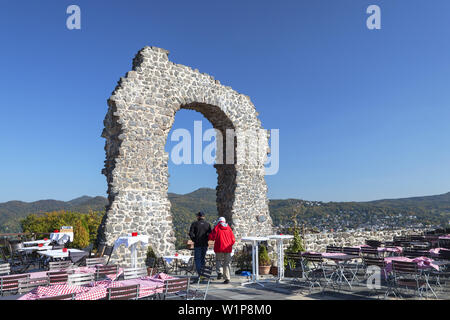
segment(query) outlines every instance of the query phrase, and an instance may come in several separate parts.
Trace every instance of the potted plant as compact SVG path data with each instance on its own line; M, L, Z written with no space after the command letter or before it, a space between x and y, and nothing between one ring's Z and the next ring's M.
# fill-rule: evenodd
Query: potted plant
M147 272L150 277L152 275L154 270L156 267L156 261L157 257L154 251L151 246L148 246L147 254L146 258Z
M264 275L265 275L269 274L271 267L271 262L266 246L262 245L261 245L259 249L259 274Z
M286 250L286 254L284 259L285 275L287 277L302 278L302 270L301 266L298 262L300 261L299 256L301 252L305 251L303 246L303 242L300 233L300 228L297 222L297 216L305 209L301 203L299 206L295 208L294 213L292 217L293 223L293 227L291 227L289 231L293 233L293 237L292 241L289 246Z

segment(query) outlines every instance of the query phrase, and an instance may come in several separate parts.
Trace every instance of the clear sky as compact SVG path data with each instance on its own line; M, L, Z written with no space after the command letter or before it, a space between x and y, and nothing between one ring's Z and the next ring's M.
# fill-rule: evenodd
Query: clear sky
M169 49L171 60L206 72L237 91L250 96L265 129L280 129L280 169L277 175L265 177L269 187L269 198L298 198L327 201L363 200L437 194L450 192L450 1L382 0L208 1L117 1L93 0L1 1L0 20L0 115L0 201L51 199L67 200L83 195L106 195L106 179L101 173L105 156L104 139L100 137L107 108L106 101L121 76L131 69L131 62L137 51L147 45ZM187 193L199 187L215 187L217 178L213 167L194 165L175 166L170 164L170 192ZM204 128L210 126L201 115L192 111L180 111L176 116L174 128L182 127L192 130L194 120L203 120ZM67 30L66 25L66 9L71 3L81 7L81 30ZM381 7L381 30L368 30L366 8L373 3Z

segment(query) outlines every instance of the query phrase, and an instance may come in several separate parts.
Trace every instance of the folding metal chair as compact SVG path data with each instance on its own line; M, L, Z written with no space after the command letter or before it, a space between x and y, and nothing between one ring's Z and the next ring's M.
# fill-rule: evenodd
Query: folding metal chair
M10 293L14 294L18 293L19 287L19 280L22 279L26 279L30 278L30 274L18 274L16 275L11 275L0 277L0 293L2 296L6 293Z
M10 264L8 263L3 263L5 264L0 264L0 276L7 275L9 275L11 270L10 269Z
M69 274L68 277L67 283L70 285L76 285L80 286L87 285L91 284L94 280L94 274L92 273L79 273L75 274Z
M341 253L343 250L343 248L338 246L327 246L326 248L326 252L329 253Z
M143 268L128 268L124 269L124 280L133 279L144 277L148 276L147 275L147 270L144 266Z
M60 261L53 261L49 262L49 271L65 270L73 267L73 263L69 260L64 260Z
M117 276L119 268L117 265L112 265L106 266L98 265L96 266L95 279L96 281L101 280L107 278L108 275L115 275Z
M63 270L65 271L51 271L47 272L47 277L48 275L49 279L51 285L61 283L67 283L69 274L67 270Z
M426 286L426 281L423 277L421 273L418 269L417 263L413 262L400 261L392 260L392 267L394 278L394 289L397 294L401 297L399 288L412 289L413 291L418 293L421 298L423 296L423 292Z
M213 270L212 268L207 266L203 266L200 271L196 287L193 290L192 297L188 298L190 300L206 300L207 295L211 280L212 276L212 272ZM207 281L206 285L204 289L201 288L202 284L205 280Z
M86 258L85 262L86 264L86 266L90 267L98 265L106 265L106 258L104 257L97 257L93 258Z
M138 285L134 285L119 287L111 287L107 289L107 299L110 300L135 300L139 298L139 291L140 285L136 284Z
M163 295L163 299L165 300L175 298L183 298L187 300L188 298L190 287L190 277L185 277L187 278L180 278L165 280L164 283L164 287L165 289Z
M331 282L331 276L334 272L334 268L331 266L324 263L324 259L320 253L316 254L314 253L305 253L301 264L304 278L309 285L309 291L311 292L312 288L316 285L324 290ZM322 279L326 282L324 287L322 287L321 281Z
M18 288L18 293L21 294L25 294L33 290L38 287L42 286L46 286L50 285L50 281L49 277L43 277L39 278L23 278L19 279Z

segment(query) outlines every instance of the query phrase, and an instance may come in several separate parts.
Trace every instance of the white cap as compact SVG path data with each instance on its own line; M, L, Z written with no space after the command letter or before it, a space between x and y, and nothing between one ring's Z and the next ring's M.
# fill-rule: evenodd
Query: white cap
M220 222L224 222L225 224L226 220L224 217L221 217L217 220Z

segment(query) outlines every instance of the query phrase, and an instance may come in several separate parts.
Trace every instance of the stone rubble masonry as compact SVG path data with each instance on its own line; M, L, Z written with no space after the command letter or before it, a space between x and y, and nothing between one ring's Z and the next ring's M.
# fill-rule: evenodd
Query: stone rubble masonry
M304 237L304 246L307 251L325 252L327 246L351 246L364 245L366 240L392 241L395 236L404 236L414 234L420 234L424 230L414 229L400 229L396 230L365 231L340 232L320 233L307 233Z
M248 96L236 92L231 87L225 86L211 76L185 66L168 61L168 50L154 47L146 47L139 51L133 61L133 68L121 79L108 101L109 108L105 117L102 135L106 140L105 148L106 156L105 166L102 172L107 178L109 203L106 208L106 213L99 229L99 241L111 245L120 236L133 232L149 235L150 245L158 255L174 254L175 250L175 239L168 195L168 154L164 148L177 111L181 109L189 109L202 113L222 135L225 141L227 129L233 129L237 135L233 145L228 144L223 152L216 152L217 156L226 159L227 152L234 152L234 163L228 164L217 158L215 166L218 175L217 196L218 214L227 218L234 230L236 239L250 235L267 235L272 233L272 221L269 214L264 164L269 150L267 133L262 141L247 132L259 132L263 129L254 106ZM111 262L126 266L130 265L130 251L122 246L111 256ZM145 266L146 248L138 247L138 266ZM255 147L260 145L257 157L249 157L248 153L255 153ZM250 149L242 145L244 139ZM262 215L266 219L257 219Z

